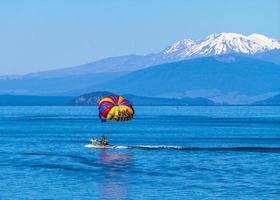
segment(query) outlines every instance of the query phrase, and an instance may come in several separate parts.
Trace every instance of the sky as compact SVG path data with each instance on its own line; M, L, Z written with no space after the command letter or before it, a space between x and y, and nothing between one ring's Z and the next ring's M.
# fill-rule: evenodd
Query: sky
M280 39L280 0L170 0L104 0L100 1L88 0L16 0L0 0L0 75L23 74L32 72L49 70L75 66L108 57L132 54L145 54L158 52L165 48L175 41L186 38L201 39L213 33L226 32L234 32L248 35L252 33L259 33L273 38Z

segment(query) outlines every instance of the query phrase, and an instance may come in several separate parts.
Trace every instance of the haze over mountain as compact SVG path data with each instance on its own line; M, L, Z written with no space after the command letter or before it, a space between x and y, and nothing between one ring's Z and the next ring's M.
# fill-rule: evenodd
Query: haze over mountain
M279 84L275 78L275 74L279 74L276 66L280 63L280 41L258 34L252 34L248 36L235 33L220 33L218 34L213 34L201 40L182 39L176 42L158 53L143 55L132 55L108 58L83 65L57 70L33 73L21 76L4 76L0 77L0 94L48 95L77 95L98 90L107 90L112 91L111 88L124 93L130 93L135 95L169 97L206 97L218 102L239 103L245 103L270 97L279 89ZM181 64L177 62L183 60L194 60ZM267 83L273 80L274 87ZM176 81L178 77L174 73L180 77L179 83ZM159 69L154 74L154 68ZM270 70L276 72L273 75ZM204 73L204 79L200 78ZM210 57L204 60L203 57ZM244 91L244 87L249 90ZM250 89L246 86L251 85ZM158 64L164 64L159 67Z

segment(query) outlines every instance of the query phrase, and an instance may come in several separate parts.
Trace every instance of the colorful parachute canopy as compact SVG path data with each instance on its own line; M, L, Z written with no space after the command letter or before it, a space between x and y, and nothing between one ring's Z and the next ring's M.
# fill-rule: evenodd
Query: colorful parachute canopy
M121 121L127 121L133 118L134 112L134 110L132 106L127 99L124 98L120 96L114 95L103 98L104 99L100 100L98 107L99 113L99 117L104 123L106 120Z

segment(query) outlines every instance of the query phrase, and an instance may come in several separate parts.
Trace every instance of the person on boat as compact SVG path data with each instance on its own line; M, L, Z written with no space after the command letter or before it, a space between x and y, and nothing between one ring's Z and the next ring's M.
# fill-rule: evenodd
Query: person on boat
M96 138L92 138L90 141L92 142L92 145L95 145L99 143L99 142Z
M101 144L105 146L105 145L109 145L108 138L106 136L102 136L100 142Z
M102 136L101 139L92 138L90 141L92 142L92 145L100 145L104 146L109 145L109 144L108 140L106 136Z

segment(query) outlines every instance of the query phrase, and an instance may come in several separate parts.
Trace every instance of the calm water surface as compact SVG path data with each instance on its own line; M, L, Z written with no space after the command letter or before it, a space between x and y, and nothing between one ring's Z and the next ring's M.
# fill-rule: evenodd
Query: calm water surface
M280 195L280 107L258 107L234 106L232 107L136 107L135 119L126 123L102 123L98 120L96 108L92 107L0 107L0 199L133 199L279 199ZM108 135L112 144L122 146L135 146L146 145L153 149L124 148L105 150L90 149L85 147L92 136Z

